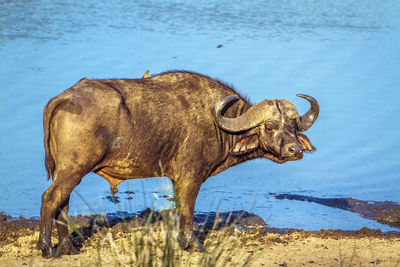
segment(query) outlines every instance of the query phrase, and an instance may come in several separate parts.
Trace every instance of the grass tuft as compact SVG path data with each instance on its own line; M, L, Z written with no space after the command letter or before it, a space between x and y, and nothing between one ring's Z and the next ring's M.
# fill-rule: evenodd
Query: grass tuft
M232 252L231 238L236 234L235 225L240 219L240 215L235 217L230 214L222 220L217 213L213 223L207 223L208 219L198 228L197 233L200 238L204 240L207 235L218 229L219 234L214 237L213 242L205 242L206 252L185 251L180 249L177 239L179 231L179 220L175 209L157 212L153 210L147 209L137 216L129 217L115 221L108 221L106 216L97 216L89 225L93 230L92 234L88 233L88 227L79 227L69 219L71 228L75 233L76 238L80 239L81 253L85 253L86 246L91 247L96 247L97 255L92 260L92 265L99 266L127 266L154 267L205 266L247 266L251 260L251 255L240 262L232 262L228 254Z

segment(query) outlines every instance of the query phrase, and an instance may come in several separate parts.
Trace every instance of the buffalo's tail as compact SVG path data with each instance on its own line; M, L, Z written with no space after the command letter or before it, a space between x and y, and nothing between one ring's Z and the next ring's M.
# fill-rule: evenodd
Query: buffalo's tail
M50 151L50 141L51 131L50 126L51 120L56 110L65 99L61 96L59 96L50 100L44 109L43 116L44 139L45 155L45 165L47 173L47 177L48 179L53 178L55 167L55 161Z

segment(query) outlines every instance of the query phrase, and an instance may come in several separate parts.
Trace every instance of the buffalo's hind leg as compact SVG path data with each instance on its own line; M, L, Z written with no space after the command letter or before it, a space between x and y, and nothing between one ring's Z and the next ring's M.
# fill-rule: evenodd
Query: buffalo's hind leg
M68 170L62 171L57 171L56 169L53 182L50 186L42 195L42 202L40 220L40 231L38 243L38 247L42 250L42 254L44 258L56 257L65 252L72 253L76 251L72 248L73 246L70 240L66 241L68 238L68 226L66 223L66 218L61 214L67 213L70 195L75 186L79 184L82 178L87 173L68 173ZM55 250L52 245L51 240L52 225L55 218L58 217L57 227L59 232L60 250Z
M85 175L92 171L103 158L108 148L108 142L111 135L110 131L107 127L97 125L97 113L89 110L83 112L78 104L66 101L59 105L56 111L53 112L49 125L44 125L45 130L49 138L45 140L48 146L46 157L54 160L54 171L49 173L53 177L53 181L49 188L42 194L42 200L38 246L42 251L43 257L55 257L61 254L72 254L77 252L68 236L68 228L67 219L70 195L73 190L80 182ZM51 240L52 227L54 219L56 219L59 238L59 249L56 251L52 245Z
M59 244L57 248L57 254L62 255L70 255L77 254L80 252L75 247L69 237L68 232L68 217L69 201L70 197L69 196L66 200L58 210L55 217L56 221L57 230L59 238Z

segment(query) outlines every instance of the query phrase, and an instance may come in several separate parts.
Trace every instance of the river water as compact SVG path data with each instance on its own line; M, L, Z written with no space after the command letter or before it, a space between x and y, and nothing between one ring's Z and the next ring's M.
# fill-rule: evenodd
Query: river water
M148 69L154 74L173 69L191 70L215 77L232 84L255 103L267 98L284 98L294 103L302 114L307 110L308 104L294 95L299 92L312 95L320 102L321 110L320 117L307 134L318 150L300 161L278 165L268 160L254 160L232 168L210 179L203 185L196 204L196 212L240 210L244 209L260 215L270 226L302 228L311 230L328 229L358 229L365 226L386 231L394 229L349 212L313 203L273 198L273 194L297 194L322 198L347 197L364 200L400 202L400 2L396 0L378 1L316 1L308 0L286 1L182 1L176 0L132 1L114 0L110 1L2 0L0 4L0 112L2 120L0 127L0 209L14 216L39 216L42 192L51 184L46 179L43 144L42 111L46 102L84 77L102 78L139 77ZM88 174L71 196L71 214L124 211L136 212L147 207L169 207L170 184L167 178L132 180L119 185L118 205L109 201L110 191L107 181L94 174Z

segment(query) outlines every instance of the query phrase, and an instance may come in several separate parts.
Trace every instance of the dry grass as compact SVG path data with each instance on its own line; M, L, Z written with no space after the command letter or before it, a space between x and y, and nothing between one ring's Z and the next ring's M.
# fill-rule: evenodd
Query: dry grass
M388 234L364 228L359 231L291 231L282 233L279 229L266 228L265 225L258 225L259 221L244 231L235 226L236 222L243 226L240 215L233 220L225 213L225 219L220 219L222 215L201 225L195 232L204 245L206 252L185 251L180 249L176 240L179 228L177 216L173 210L155 212L148 209L140 215L123 219L107 220L107 216L79 216L70 221L70 229L75 229L70 235L73 241L80 250L80 255L67 255L54 259L44 259L36 246L38 235L38 226L24 221L20 228L2 224L8 231L2 232L4 238L0 241L0 266L162 266L308 266L400 266L400 234ZM57 244L57 232L53 231L53 243Z
M166 210L159 213L151 211L143 217L137 217L133 220L123 221L111 227L102 227L82 244L81 253L87 253L91 251L91 261L84 260L85 264L89 264L93 266L171 266L245 266L249 264L252 255L248 255L243 259L233 262L228 262L229 258L223 256L230 249L227 245L236 234L232 227L227 227L224 231L220 231L218 235L214 235L213 242L205 242L206 252L184 251L180 249L177 240L179 226L177 214L172 210ZM82 239L85 234L75 226L77 234L75 239ZM198 231L200 236L205 234L210 231L202 227ZM96 255L94 256L92 252L96 247ZM105 220L103 224L109 224ZM211 232L215 231L211 228Z

